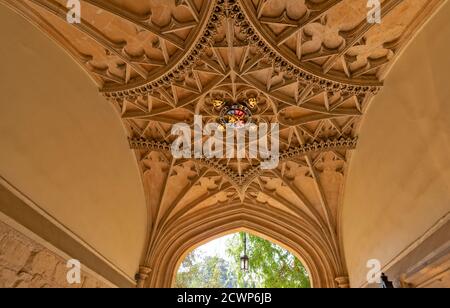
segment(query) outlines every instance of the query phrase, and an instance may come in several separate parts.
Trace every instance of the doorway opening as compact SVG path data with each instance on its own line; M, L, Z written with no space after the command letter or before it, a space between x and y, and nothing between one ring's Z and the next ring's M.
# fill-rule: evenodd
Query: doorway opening
M239 232L213 240L193 250L183 259L175 277L174 287L181 288L311 288L310 276L307 269L297 257L288 250L268 240L249 233Z

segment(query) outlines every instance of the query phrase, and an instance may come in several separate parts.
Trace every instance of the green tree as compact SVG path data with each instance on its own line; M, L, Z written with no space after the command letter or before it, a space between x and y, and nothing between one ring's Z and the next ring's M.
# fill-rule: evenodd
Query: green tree
M177 274L175 285L178 288L214 288L233 287L237 279L230 270L230 264L225 260L216 256L204 256L201 251L194 251L189 254L183 262Z
M239 233L229 240L227 251L228 255L234 260L233 265L233 270L237 275L237 287L244 287L273 288L310 288L310 282L307 270L295 256L283 248L259 237L247 234L247 254L249 258L250 269L246 274L240 270L240 259L243 254L244 248L244 233Z
M189 254L183 262L178 272L176 279L175 287L182 288L310 288L310 281L306 269L296 257L288 251L277 245L256 236L251 235L247 235L247 255L249 256L250 266L249 272L244 273L240 267L240 259L244 250L244 233L240 233L234 235L231 239L226 242L226 251L229 257L228 261L216 256L207 256L201 250L196 250Z

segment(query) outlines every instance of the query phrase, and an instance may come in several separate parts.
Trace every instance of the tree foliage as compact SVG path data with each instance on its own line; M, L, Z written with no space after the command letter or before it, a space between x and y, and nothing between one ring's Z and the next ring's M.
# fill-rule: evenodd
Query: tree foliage
M194 251L189 254L183 262L177 274L175 285L176 288L216 288L233 287L236 283L236 278L230 270L230 264L225 260L216 256L204 256L201 251Z
M182 288L310 288L310 281L306 269L296 257L288 251L281 247L259 237L247 234L247 254L250 260L250 268L248 272L243 272L240 267L240 259L244 251L244 233L238 233L226 242L226 251L228 256L228 260L215 256L208 256L200 250L196 250L189 254L183 262L176 277L175 287Z
M229 240L227 251L228 255L233 258L234 272L237 272L237 287L244 287L269 288L310 288L310 280L306 269L295 256L285 249L264 239L253 235L247 234L247 252L250 267L248 272L242 272L240 269L240 259L243 254L244 248L244 233L239 233Z

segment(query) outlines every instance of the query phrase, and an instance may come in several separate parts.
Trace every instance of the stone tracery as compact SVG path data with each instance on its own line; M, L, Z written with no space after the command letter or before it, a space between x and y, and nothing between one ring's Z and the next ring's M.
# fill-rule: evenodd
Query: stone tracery
M99 86L100 91L117 109L129 134L131 148L135 151L141 169L149 206L149 240L143 266L150 268L161 264L162 247L175 240L180 224L198 225L198 231L187 228L185 232L199 232L201 220L213 229L230 222L221 220L220 211L231 217L241 216L248 224L269 220L271 225L292 217L281 232L295 232L310 244L302 249L311 258L309 266L318 268L317 253L326 256L332 280L346 276L339 243L339 209L346 166L352 150L357 147L358 126L371 100L382 88L383 80L401 48L405 46L415 31L443 1L437 0L385 0L382 4L383 24L368 24L366 20L366 1L342 0L305 1L279 0L159 0L125 1L83 0L82 24L70 25L65 22L66 8L63 0L0 0L43 29L69 52ZM277 169L270 171L260 169L257 162L251 159L217 160L177 160L170 155L171 126L182 121L192 125L194 115L212 116L206 112L214 99L224 99L237 102L256 96L264 107L256 114L267 122L278 122L281 126L281 163ZM165 277L150 278L144 285L168 286L170 273ZM334 282L318 278L317 286L335 286Z

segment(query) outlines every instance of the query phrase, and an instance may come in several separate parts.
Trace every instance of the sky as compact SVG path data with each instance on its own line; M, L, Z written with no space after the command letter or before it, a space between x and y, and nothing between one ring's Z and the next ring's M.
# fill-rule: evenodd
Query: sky
M217 239L209 242L202 246L201 246L194 250L194 251L199 253L202 257L203 258L207 256L214 257L219 257L229 262L233 262L234 260L226 254L226 242L234 236L234 234L232 234ZM179 270L180 271L184 271L184 269L182 265Z
M226 253L226 241L234 236L233 235L233 234L215 240L208 243L204 245L199 247L198 249L204 252L208 256L217 256L222 258L226 260L230 260Z

